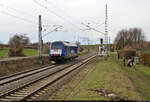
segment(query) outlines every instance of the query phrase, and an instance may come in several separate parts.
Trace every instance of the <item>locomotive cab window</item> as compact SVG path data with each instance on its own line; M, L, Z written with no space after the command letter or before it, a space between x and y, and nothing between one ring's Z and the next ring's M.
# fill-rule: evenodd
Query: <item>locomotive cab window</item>
M53 43L51 47L51 49L62 49L62 43Z

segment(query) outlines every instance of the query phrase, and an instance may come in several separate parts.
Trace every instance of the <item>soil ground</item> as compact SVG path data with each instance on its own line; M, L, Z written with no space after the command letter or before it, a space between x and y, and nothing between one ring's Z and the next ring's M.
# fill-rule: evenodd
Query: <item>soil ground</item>
M111 56L112 57L109 57L107 61L104 61L103 58L99 57L98 57L91 62L83 68L83 70L75 76L74 76L72 80L65 85L58 91L52 95L49 99L50 100L111 100L111 98L105 97L101 95L102 94L96 91L90 91L93 90L99 90L103 89L105 90L109 90L119 95L119 96L129 100L148 100L150 99L149 96L150 92L149 88L150 82L149 76L150 78L150 69L144 66L140 65L135 65L136 69L135 69L131 67L123 67L120 59L119 62L115 57Z

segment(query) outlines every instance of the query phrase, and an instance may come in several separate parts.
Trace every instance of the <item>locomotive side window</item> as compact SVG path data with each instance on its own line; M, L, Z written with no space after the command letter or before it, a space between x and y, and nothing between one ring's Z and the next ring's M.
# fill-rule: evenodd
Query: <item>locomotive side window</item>
M65 55L67 55L67 47L65 45Z

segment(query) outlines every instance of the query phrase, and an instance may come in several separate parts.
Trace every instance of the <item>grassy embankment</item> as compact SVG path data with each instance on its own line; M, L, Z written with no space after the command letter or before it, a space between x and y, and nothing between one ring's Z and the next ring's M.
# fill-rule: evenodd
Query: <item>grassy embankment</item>
M25 48L23 52L25 56L30 56L37 55L38 54L38 50L36 49L29 49ZM0 58L6 58L7 56L7 55L9 48L8 47L4 47L1 51L0 49Z
M93 91L89 91L89 89L105 89L110 90L121 95L121 96L126 97L130 100L150 100L150 96L149 98L150 92L150 78L149 80L150 74L150 68L146 67L142 65L135 65L136 69L136 71L134 68L130 67L124 67L123 68L121 59L119 62L114 56L113 58L114 54L111 53L111 57L106 61L100 58L97 58L94 63L92 63L85 67L85 70L82 71L75 77L66 85L64 86L55 94L49 99L58 99L77 100L109 100L109 99L99 95L99 93ZM89 73L87 77L81 82L79 82L86 74L87 76L86 70L93 69L91 68L95 69L90 73ZM70 96L66 98L67 95L71 95Z
M25 56L29 56L38 55L38 50L36 49L29 49L25 48L24 50L24 54Z

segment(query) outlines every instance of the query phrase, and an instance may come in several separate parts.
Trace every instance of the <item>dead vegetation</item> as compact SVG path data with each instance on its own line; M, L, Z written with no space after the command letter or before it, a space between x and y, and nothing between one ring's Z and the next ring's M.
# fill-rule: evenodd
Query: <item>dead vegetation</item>
M123 50L118 50L117 53L119 53L121 57L125 57L126 59L130 59L131 57L136 56L136 50L134 49L121 49Z
M118 33L115 39L116 49L118 50L122 49L126 46L131 46L132 48L136 46L138 49L142 49L143 44L145 41L145 36L141 28L130 28L129 30L125 29L124 29L119 32Z
M43 54L49 54L50 42L46 42L48 43L43 44Z
M9 46L10 46L9 49L8 53L8 57L20 56L24 56L23 51L24 46L28 45L29 43L29 38L24 35L16 35L18 34L14 35L11 39L10 37Z
M144 53L146 52L140 54L140 61L142 64L150 67L150 54L148 53Z
M27 57L19 58L15 58L8 60L4 60L3 62L3 59L0 63L0 77L2 77L16 73L24 71L29 70L40 67L41 65L39 61L39 57L37 56L33 56L35 57ZM49 60L49 56L42 56L43 62L44 65L51 64L51 62Z
M125 100L123 101L127 100L127 98L120 95L112 91L103 89L89 89L89 91L93 91L98 93L99 96L103 96L107 98L109 98L113 100L116 99L121 100Z

